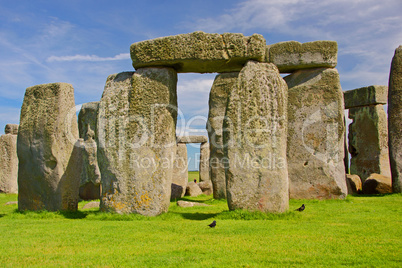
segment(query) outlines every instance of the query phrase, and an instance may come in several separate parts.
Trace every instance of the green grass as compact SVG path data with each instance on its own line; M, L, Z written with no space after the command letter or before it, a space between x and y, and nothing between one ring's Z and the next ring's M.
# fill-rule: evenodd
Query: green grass
M189 181L194 181L194 179L196 179L198 183L199 179L199 171L189 171L188 174L188 181L191 182Z
M168 213L155 217L146 217L138 215L122 215L102 213L96 209L82 210L83 205L88 202L80 202L78 213L50 212L17 212L17 205L5 205L6 202L18 200L16 195L0 194L0 267L40 267L44 266L61 267L270 267L402 267L402 195L398 194L379 196L350 196L345 200L290 200L290 210L283 214L269 214L258 212L228 211L225 200L214 200L210 195L193 198L186 197L185 200L205 203L211 206L204 207L181 208L172 202ZM306 204L306 211L300 212L293 211L303 203ZM213 229L206 226L213 220L217 220L217 227Z

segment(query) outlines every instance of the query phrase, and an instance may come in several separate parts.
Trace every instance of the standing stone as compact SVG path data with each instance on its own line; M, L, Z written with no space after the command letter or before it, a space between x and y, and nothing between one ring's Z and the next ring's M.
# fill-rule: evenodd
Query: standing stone
M63 83L52 83L39 85L27 88L21 110L20 124L17 142L17 151L19 160L18 181L19 192L18 199L19 210L47 210L51 211L62 210L78 210L78 192L80 180L81 166L80 148L82 140L77 141L78 137L77 117L75 112L74 93L73 87L69 84Z
M344 163L346 175L350 173L349 168L349 156L348 143L347 145L348 140L346 131L344 133ZM344 119L344 126L345 130L346 130L346 126L347 122L345 116Z
M85 200L89 200L100 199L101 186L100 185L101 181L101 177L100 170L98 165L97 156L97 145L94 137L89 134L87 139L83 141L82 152L82 169L80 186L79 191L79 195L81 199Z
M0 193L18 193L18 184L17 180L18 176L18 164L17 147L17 143L18 125L11 124L7 124L5 128L5 135L0 136Z
M284 78L289 88L288 95L288 147L287 151L290 188L290 198L299 199L321 199L344 198L347 194L347 188L345 179L344 152L344 108L343 95L339 79L339 75L336 69L319 68L321 69L304 70L298 71Z
M212 86L209 97L209 111L207 124L207 128L210 144L210 158L209 162L210 172L210 176L213 186L213 195L214 199L226 199L226 190L225 167L227 162L224 156L223 131L222 133L224 119L229 95L232 89L236 87L238 82L239 72L233 72L231 73L225 73L217 75Z
M109 76L106 82L105 89L99 105L98 122L98 161L102 177L102 195L100 207L102 211L114 211L118 213L137 213L149 216L155 216L167 211L170 204L171 186L174 160L176 152L176 140L177 98L176 93L177 73L171 68L142 68L135 73L129 72L116 74Z
M185 143L177 143L176 155L173 166L174 167L173 172L172 178L171 193L171 200L174 200L183 197L185 193L188 180L188 172L187 151L187 147Z
M349 151L351 155L350 166L350 173L358 175L361 179L363 183L370 174L375 173L381 174L388 177L391 177L388 150L388 139L387 116L382 104L377 105L354 108L349 109L349 118L354 121L349 126Z
M199 181L208 181L210 180L209 173L209 159L210 155L209 148L209 143L202 143L200 147L200 154L199 173Z
M271 212L283 212L287 210L289 205L288 186L288 178L286 158L287 116L287 88L286 84L279 74L278 70L274 64L260 63L249 61L240 72L237 85L233 88L229 97L223 128L223 144L228 145L223 149L229 163L226 169L227 197L228 205L230 210L238 209L257 210Z
M395 54L392 60L389 82L388 105L388 117L389 139L389 154L392 177L392 183L393 191L400 193L402 192L402 133L401 129L402 123L402 46L400 46L395 50Z
M88 135L92 136L96 136L97 130L97 118L99 106L99 102L91 102L87 103L84 103L82 106L80 111L78 115L78 122L79 134L80 138L84 139L84 140L88 139Z
M100 199L101 188L100 190L101 176L97 160L97 146L96 141L97 117L99 105L99 102L90 102L82 105L78 118L79 134L80 138L84 139L82 155L82 170L80 187L79 192L80 199L87 200Z

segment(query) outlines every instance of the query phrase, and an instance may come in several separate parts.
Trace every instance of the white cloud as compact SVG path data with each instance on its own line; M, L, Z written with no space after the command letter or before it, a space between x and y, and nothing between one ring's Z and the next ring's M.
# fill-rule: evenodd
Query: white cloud
M298 0L277 0L273 1L255 0L248 0L239 4L234 8L226 11L226 13L215 18L202 18L195 21L190 27L196 27L202 30L216 32L238 30L244 31L260 29L260 30L305 37L314 38L325 36L330 37L343 37L341 36L359 37L362 35L371 38L365 35L369 33L388 32L394 29L400 31L400 24L402 16L400 12L402 4L399 0L384 0L380 2L375 0L368 0L352 1L346 0L324 1Z
M208 32L242 32L246 34L259 33L264 35L268 43L274 43L282 41L295 40L302 42L321 40L334 40L338 42L338 51L339 55L338 64L338 69L354 73L348 73L343 79L341 75L341 79L349 87L370 85L374 83L379 84L386 84L389 73L389 64L392 58L394 49L402 43L402 0L360 0L356 1L342 0L323 1L303 0L275 0L271 1L257 0L247 0L238 4L233 8L227 10L219 16L196 19L194 23L189 25L194 28Z
M88 61L93 62L108 61L123 60L130 59L130 54L128 53L121 53L112 57L100 57L96 55L84 55L64 56L52 56L48 57L46 61L49 62L53 62L74 61Z

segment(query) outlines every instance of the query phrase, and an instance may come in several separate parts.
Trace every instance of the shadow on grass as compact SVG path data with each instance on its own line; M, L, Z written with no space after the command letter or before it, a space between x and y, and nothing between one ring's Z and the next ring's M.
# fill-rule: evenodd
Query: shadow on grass
M399 194L400 196L400 193L389 193L379 194L381 193L375 194L369 194L359 193L357 194L352 194L353 197L383 197L397 195Z
M83 219L87 217L88 216L88 212L78 211L60 211L57 213L59 213L63 216L68 219Z
M55 211L39 210L37 211L21 210L16 209L13 211L14 215L21 215L25 216L29 218L38 219L51 219L63 217L67 219L83 219L87 217L88 213L87 212L79 211Z
M196 220L200 221L205 220L216 217L220 213L186 213L174 212L172 213L177 214L181 216L182 218L190 220Z

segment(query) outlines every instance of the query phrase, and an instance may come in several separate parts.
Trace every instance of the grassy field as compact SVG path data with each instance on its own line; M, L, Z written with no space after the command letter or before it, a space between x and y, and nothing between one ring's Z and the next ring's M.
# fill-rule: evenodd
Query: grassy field
M194 181L194 179L198 180L196 181L199 182L199 172L197 171L189 171L188 174L188 181L191 182L189 181Z
M345 200L290 200L290 211L283 214L252 213L244 211L228 211L226 201L213 199L210 195L185 199L211 205L206 207L181 208L172 202L168 213L155 217L145 217L138 215L121 215L102 213L95 209L83 210L84 201L79 204L79 211L74 213L28 212L17 212L17 204L5 205L8 201L17 201L17 195L0 194L0 267L40 267L44 266L71 267L268 267L335 267L344 266L367 267L402 267L402 195L398 194L379 196L350 196ZM303 203L307 205L304 212L293 211ZM217 221L217 228L206 227L213 220Z

